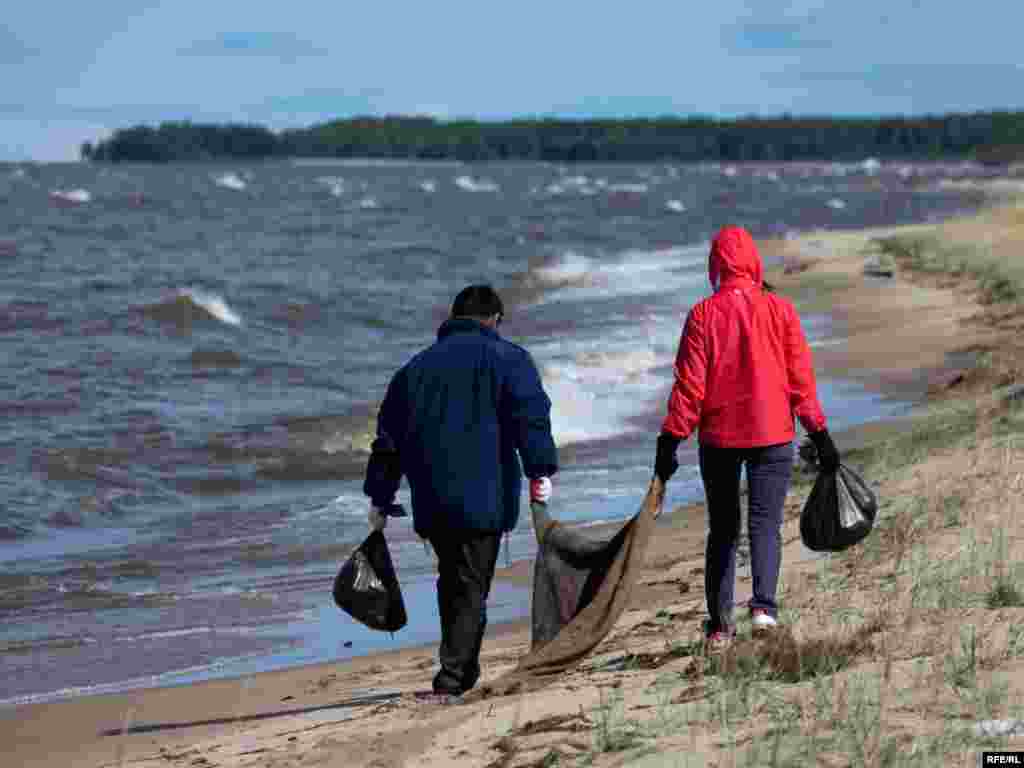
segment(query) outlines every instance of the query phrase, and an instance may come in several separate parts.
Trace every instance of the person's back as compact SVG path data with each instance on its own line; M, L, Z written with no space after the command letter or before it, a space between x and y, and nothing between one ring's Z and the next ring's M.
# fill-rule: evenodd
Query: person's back
M450 318L439 328L437 341L402 367L392 378L378 415L378 432L367 469L364 491L371 499L370 527L383 528L387 521L380 511L392 505L403 473L409 482L415 531L432 544L438 559L438 605L441 622L440 670L432 681L435 693L460 694L474 687L480 675L479 654L486 623L486 602L495 568L502 533L513 529L518 521L522 471L531 479L531 501L546 502L552 489L549 477L557 471L557 455L550 427L550 402L532 359L524 349L501 338L497 330L504 314L501 300L489 285L476 285L462 290L454 301Z
M403 409L382 409L385 430L395 440L410 486L416 531L426 537L439 526L446 530L505 531L514 528L518 519L521 473L517 450L527 461L527 476L550 475L553 471L553 445L545 444L550 435L550 427L532 432L520 417L529 416L543 423L550 405L527 351L501 338L496 331L469 318L452 318L439 329L437 342L411 360L396 378L395 386L402 387Z
M727 227L714 242L709 258L709 276L717 291L693 307L689 314L676 361L676 385L670 400L666 431L687 436L697 426L701 444L739 448L771 445L791 441L795 434L793 415L802 419L812 432L823 427L825 419L817 402L811 357L795 309L789 301L763 289L762 263L751 238L742 230Z
M774 627L777 620L776 590L781 560L782 511L792 472L795 416L799 418L817 448L822 468L833 472L840 462L817 397L811 354L793 304L764 288L762 263L750 233L739 227L724 227L714 239L709 256L709 278L715 292L692 308L687 316L676 358L675 379L657 446L655 473L666 483L678 466L675 454L678 443L699 429L699 463L708 508L709 528L705 565L705 588L709 619L704 629L711 647L720 647L734 633L733 600L736 549L740 524L740 476L746 469L753 596L748 604L755 629Z

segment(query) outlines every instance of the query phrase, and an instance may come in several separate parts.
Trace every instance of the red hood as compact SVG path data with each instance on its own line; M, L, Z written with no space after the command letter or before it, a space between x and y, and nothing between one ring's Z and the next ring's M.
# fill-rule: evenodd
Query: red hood
M712 243L708 266L709 278L713 286L719 283L719 287L738 281L751 281L758 286L762 285L763 273L762 262L755 243L749 232L739 226L726 226L720 230Z

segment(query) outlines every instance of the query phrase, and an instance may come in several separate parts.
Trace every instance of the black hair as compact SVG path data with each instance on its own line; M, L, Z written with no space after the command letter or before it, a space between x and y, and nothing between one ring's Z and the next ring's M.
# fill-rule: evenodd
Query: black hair
M485 284L469 285L458 293L452 305L451 314L454 317L489 318L495 315L504 315L504 310L502 301L492 286Z

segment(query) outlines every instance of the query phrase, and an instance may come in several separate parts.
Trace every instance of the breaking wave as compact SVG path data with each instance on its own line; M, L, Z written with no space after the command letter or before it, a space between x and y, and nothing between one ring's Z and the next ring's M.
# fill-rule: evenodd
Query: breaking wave
M89 203L92 199L92 195L88 190L79 188L65 190L63 189L56 189L50 192L50 197L57 202L75 205Z
M455 178L454 182L456 186L465 191L472 192L495 192L499 190L498 184L488 179L482 178L477 178L466 175L460 175Z
M246 189L248 185L246 181L236 173L230 172L215 176L213 181L219 187L236 191L242 191Z
M142 312L152 319L165 323L173 324L181 328L187 327L196 322L218 322L237 327L242 324L242 317L230 307L222 296L215 293L206 292L196 289L186 288L180 290L169 299L142 308Z

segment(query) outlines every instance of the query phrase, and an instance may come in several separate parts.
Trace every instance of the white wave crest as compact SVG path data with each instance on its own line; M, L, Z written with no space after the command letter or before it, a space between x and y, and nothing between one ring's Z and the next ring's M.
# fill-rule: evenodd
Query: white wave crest
M873 157L869 157L860 163L860 169L869 175L875 175L881 168L881 162L877 159Z
M667 201L665 205L666 209L673 212L681 213L686 211L686 207L681 201L676 199L672 199Z
M587 256L575 251L566 251L555 260L533 270L532 277L547 293L543 300L548 301L563 298L582 299L598 296L617 296L674 293L707 280L706 272L698 267L704 264L706 257L706 245L669 247L653 250L631 250L601 258Z
M606 190L613 192L632 194L646 194L649 188L649 185L645 183L616 183L608 186Z
M58 189L51 191L50 196L56 201L74 204L84 204L92 201L92 195L87 189L80 188L66 190L62 189Z
M220 321L233 326L240 326L242 322L241 317L229 307L223 298L217 294L204 292L196 289L187 288L179 291L179 295L185 297L208 312Z
M660 355L650 346L641 343L640 335L620 351L586 350L577 353L572 360L554 360L543 365L542 372L545 389L552 401L551 418L553 435L559 445L588 440L608 438L632 431L629 421L641 411L645 400L649 400L663 382L655 374L656 369L669 363L672 359L665 349Z
M317 178L317 182L328 188L330 194L334 197L339 198L343 196L346 186L345 180L341 177L335 176L325 176Z
M499 190L499 186L491 180L483 178L476 178L466 175L460 175L455 178L454 182L456 186L465 191L474 192L495 192Z
M245 190L248 186L246 181L237 174L232 172L228 172L215 177L213 180L216 185L220 187L237 191Z
M547 286L552 287L585 282L595 266L594 261L575 251L566 251L554 261L542 267L536 269L533 274L537 281Z
M835 210L841 210L846 208L847 206L846 202L839 198L830 198L826 203L827 206Z
M428 179L420 182L418 186L423 191L427 193L432 193L436 192L437 184L435 180Z

